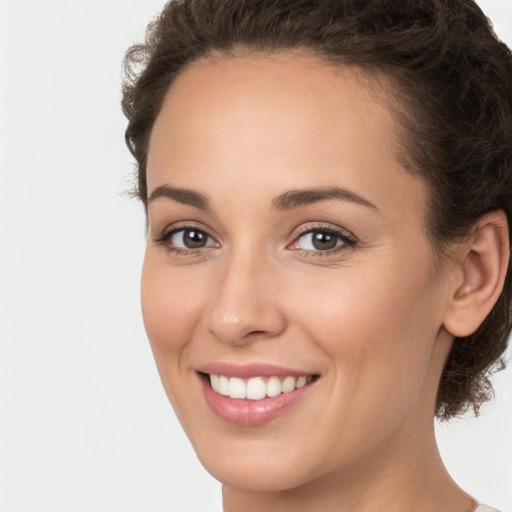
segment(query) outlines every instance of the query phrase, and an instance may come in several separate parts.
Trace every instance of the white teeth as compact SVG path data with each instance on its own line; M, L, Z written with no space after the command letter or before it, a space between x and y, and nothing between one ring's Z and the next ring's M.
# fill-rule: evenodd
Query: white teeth
M296 380L293 376L289 376L284 379L282 383L282 387L283 393L287 393L293 391L295 388L296 384Z
M281 383L278 377L272 376L267 382L267 391L266 393L268 397L273 397L278 395L282 393Z
M303 376L296 378L292 376L287 376L283 378L272 376L266 380L262 377L253 377L246 380L236 377L227 377L222 375L210 374L210 381L212 389L218 393L231 398L240 399L260 400L266 397L275 397L282 393L288 393L296 389L302 388L313 380L312 376Z
M229 396L229 380L227 377L223 376L219 376L218 383L218 389L214 389L219 393L225 396ZM213 388L213 383L212 382L212 386Z
M239 378L233 377L229 379L229 397L234 398L242 399L246 398L246 386L244 381Z
M259 400L265 397L267 393L266 385L263 379L259 377L251 378L247 381L246 393L246 399Z
M305 386L307 381L307 378L304 376L300 376L302 377L297 378L296 384L296 388L301 388Z
M219 388L219 375L211 374L210 376L210 380L212 388L218 390Z

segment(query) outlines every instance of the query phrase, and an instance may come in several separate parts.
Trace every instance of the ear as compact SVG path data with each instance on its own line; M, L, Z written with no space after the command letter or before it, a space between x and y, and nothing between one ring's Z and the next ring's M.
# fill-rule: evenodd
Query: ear
M475 332L493 307L501 293L508 267L510 248L507 218L503 211L495 211L481 217L476 224L471 236L461 244L458 250L457 277L452 288L452 295L445 315L444 324L445 329L456 337L466 337Z

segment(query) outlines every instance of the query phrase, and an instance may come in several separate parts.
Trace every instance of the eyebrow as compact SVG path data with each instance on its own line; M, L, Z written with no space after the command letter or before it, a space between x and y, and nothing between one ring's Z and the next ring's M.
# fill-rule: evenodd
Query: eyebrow
M309 189L291 190L279 196L273 200L273 208L279 211L287 210L316 203L321 201L330 200L337 200L348 201L378 211L380 210L372 203L356 193L344 188L336 187L326 187L328 188Z
M168 185L161 185L154 189L148 199L148 204L161 197L170 199L185 205L189 205L202 210L208 210L210 207L208 199L202 194L189 189L172 187Z
M273 200L273 209L280 211L289 210L327 200L339 200L351 202L359 205L379 211L377 207L372 203L358 194L347 189L338 187L291 190L280 195ZM210 203L206 196L198 192L189 189L173 187L169 185L162 185L155 188L150 195L148 199L148 204L162 197L206 211L210 209Z

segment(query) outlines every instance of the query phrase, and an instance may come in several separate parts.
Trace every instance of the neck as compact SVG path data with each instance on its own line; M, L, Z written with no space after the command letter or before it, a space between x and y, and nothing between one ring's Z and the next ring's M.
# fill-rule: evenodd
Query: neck
M478 504L457 486L448 473L442 461L436 444L433 424L432 420L427 429L417 429L417 424L411 429L404 424L404 428L413 434L404 438L404 432L398 433L384 443L378 453L374 452L364 460L360 461L334 474L327 474L298 488L281 491L254 491L223 485L224 512L261 512L271 510L275 512L309 512L314 509L329 512L392 512L410 510L417 512L473 512Z

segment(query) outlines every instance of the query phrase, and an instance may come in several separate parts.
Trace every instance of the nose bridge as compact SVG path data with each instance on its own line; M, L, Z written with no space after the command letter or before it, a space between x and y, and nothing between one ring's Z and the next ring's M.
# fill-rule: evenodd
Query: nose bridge
M207 317L209 331L218 339L227 343L243 344L254 339L274 336L284 329L285 321L283 313L279 307L279 301L272 284L273 271L271 262L259 251L248 245L234 249L224 260L216 284L216 289L212 291L212 299Z

